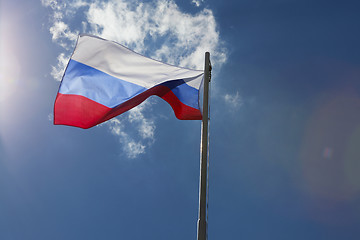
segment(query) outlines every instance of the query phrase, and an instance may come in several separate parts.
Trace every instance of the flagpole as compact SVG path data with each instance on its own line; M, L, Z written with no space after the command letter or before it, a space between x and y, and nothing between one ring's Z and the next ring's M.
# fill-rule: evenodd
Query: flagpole
M199 208L198 231L197 240L207 240L207 203L208 173L208 131L209 109L209 84L211 76L211 72L210 53L206 51L205 56L205 68L204 72L203 93L203 109L201 146L200 172L199 195Z

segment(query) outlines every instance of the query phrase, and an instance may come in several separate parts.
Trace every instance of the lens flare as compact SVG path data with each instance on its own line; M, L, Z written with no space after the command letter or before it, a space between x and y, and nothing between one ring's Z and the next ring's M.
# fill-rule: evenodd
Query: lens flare
M325 147L325 148L323 152L323 158L326 159L330 159L332 156L333 149L329 147Z
M304 135L300 158L302 163L303 183L304 192L309 200L314 218L324 221L337 221L335 215L336 209L340 209L343 204L349 204L360 195L360 190L360 130L360 98L354 90L348 89L336 94L329 94L327 98L321 100L308 122L306 131Z

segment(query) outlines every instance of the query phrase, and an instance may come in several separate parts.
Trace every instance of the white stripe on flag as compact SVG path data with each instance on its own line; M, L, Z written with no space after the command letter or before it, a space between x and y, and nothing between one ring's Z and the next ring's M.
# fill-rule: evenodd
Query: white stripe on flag
M136 53L117 43L89 35L79 35L78 42L76 48L71 58L79 62L92 67L122 80L139 85L148 89L162 83L173 80L183 79L186 83L186 84L199 90L203 76L203 70L193 70L170 65L148 58Z

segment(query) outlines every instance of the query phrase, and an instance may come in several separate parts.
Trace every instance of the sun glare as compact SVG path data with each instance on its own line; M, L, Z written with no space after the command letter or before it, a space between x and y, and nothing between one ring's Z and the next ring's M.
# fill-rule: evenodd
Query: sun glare
M20 67L19 63L17 59L14 55L11 54L9 50L2 46L1 47L1 51L0 72L0 103L6 102L9 97L15 90L15 86L16 86L19 79ZM6 43L3 44L2 38L1 40L2 44L0 45L6 45Z
M14 101L19 84L20 75L21 71L21 66L19 60L17 56L16 49L14 45L11 40L14 37L10 20L4 15L2 10L0 18L0 74L0 137L3 143L6 141L6 132L10 124L12 124L11 116L14 109ZM3 21L5 19L8 21Z
M10 95L16 90L15 87L19 79L20 71L20 65L18 60L16 56L16 52L14 51L14 47L11 40L11 25L10 27L8 21L0 21L0 53L1 51L0 60L0 104L7 100Z

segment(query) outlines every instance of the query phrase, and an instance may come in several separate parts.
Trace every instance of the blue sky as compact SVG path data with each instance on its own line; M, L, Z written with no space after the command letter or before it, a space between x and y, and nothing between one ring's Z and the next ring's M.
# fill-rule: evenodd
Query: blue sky
M352 1L247 0L237 1L190 0L182 1L110 1L0 0L0 7L0 239L8 240L55 239L195 239L198 205L200 121L177 121L169 104L156 97L152 97L135 109L97 127L86 130L52 124L53 103L59 86L59 78L75 44L77 34L84 32L114 40L148 56L173 64L202 69L205 50L211 52L213 67L211 99L209 202L209 239L303 239L318 240L359 239L360 209L360 62L359 3Z

